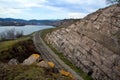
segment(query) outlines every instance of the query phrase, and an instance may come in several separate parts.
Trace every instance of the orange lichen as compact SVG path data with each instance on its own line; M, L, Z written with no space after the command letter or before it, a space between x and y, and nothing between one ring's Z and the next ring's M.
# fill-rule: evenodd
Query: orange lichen
M38 54L32 54L32 56L36 57L34 58L39 58L41 56Z
M65 76L69 76L70 73L66 71L62 70L60 70L60 73Z
M60 70L60 73L64 76L70 77L70 78L74 80L74 78L72 74L71 73L64 70Z
M55 64L52 62L48 62L48 65L53 68L55 67Z

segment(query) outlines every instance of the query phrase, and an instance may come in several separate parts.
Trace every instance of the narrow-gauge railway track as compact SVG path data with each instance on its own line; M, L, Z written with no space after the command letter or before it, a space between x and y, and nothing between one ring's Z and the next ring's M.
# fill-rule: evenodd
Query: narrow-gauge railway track
M56 61L54 57L52 57L52 56L49 52L44 46L42 43L41 38L38 31L37 33L36 31L35 37L38 42L38 44L36 43L34 43L38 46L36 46L38 51L40 52L42 58L46 60L47 61L53 62L55 64L55 68L59 70L63 69L65 68L61 66L63 65L61 65Z
M55 68L59 71L63 69L64 70L68 71L73 74L76 79L77 80L84 80L75 72L67 65L53 52L45 43L40 36L41 32L40 30L39 32L35 32L35 35L34 33L33 38L34 44L36 48L40 54L43 59L47 61L53 62L55 64Z

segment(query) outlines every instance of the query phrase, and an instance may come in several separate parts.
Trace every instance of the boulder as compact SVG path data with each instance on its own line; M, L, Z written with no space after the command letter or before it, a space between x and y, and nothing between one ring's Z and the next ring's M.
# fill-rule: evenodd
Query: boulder
M23 65L30 65L35 62L39 62L39 61L41 58L39 54L32 54L32 55L23 61Z
M10 59L8 63L10 65L16 65L20 62L16 59L14 58L12 59Z
M39 66L45 68L50 68L50 65L49 67L48 62L44 61L42 61L36 64Z

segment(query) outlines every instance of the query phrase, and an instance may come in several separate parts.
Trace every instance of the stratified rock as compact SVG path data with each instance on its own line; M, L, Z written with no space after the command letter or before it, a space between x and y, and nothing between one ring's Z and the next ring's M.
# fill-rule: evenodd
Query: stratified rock
M40 58L41 58L39 54L33 54L28 58L23 61L24 66L25 65L29 65L35 62L39 62Z
M16 65L20 62L16 59L14 58L12 59L10 59L8 63L10 65Z
M88 73L88 75L90 75L96 80L120 80L120 6L116 5L114 5L103 9L101 9L87 16L81 20L74 24L66 28L62 28L51 33L47 34L46 38L45 39L47 43L52 45L55 48L61 52L74 64L79 68L83 69L83 71Z

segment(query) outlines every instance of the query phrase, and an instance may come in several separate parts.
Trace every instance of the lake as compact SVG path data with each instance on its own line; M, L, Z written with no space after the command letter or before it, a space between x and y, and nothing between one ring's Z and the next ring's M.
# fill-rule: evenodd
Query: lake
M53 28L53 26L49 26L41 25L28 25L24 26L0 26L0 33L5 32L7 30L15 29L15 31L23 31L23 34L26 35L30 34L36 31L45 29L49 28Z

